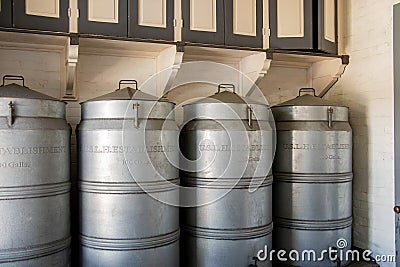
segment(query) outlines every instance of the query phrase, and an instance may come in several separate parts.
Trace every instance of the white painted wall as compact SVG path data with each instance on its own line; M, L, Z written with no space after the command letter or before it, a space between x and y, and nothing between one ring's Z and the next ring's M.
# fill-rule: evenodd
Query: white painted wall
M395 254L394 195L394 161L393 126L394 122L393 97L393 5L400 0L387 0L383 1L369 0L340 0L340 10L342 14L339 27L340 53L350 54L350 63L343 77L326 98L341 102L350 107L350 122L354 131L354 176L353 197L354 227L353 235L354 245L364 249L370 249L376 254ZM379 263L383 266L395 266L395 263Z
M350 55L350 64L341 79L325 98L339 104L350 106L350 120L353 130L354 149L353 158L354 181L353 186L353 211L354 215L353 244L359 248L373 250L373 256L379 255L395 255L395 221L393 209L394 203L394 161L393 126L394 122L393 99L394 86L393 81L393 5L400 2L399 0L339 0L339 40L340 44L339 53ZM300 87L312 86L309 80L312 70L273 66L269 69L267 77L260 82L260 87L272 106L297 96L297 91ZM387 263L380 262L380 266L395 266L395 263Z

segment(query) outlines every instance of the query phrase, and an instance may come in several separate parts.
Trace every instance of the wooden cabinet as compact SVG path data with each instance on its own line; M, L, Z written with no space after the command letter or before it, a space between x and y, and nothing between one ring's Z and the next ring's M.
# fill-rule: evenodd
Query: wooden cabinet
M12 27L12 0L0 0L0 27L5 27L9 28Z
M130 0L129 17L129 28L128 37L147 39L169 40L170 41L174 40L174 0Z
M263 0L182 0L183 27L182 34L182 40L187 42L244 47L248 47L263 48Z
M317 34L317 49L320 51L327 52L333 54L338 54L338 24L337 19L338 15L337 6L337 0L322 0L316 2L317 6L316 9L318 13L317 22L318 27Z
M79 24L78 29L79 33L88 34L92 34L110 36L115 36L126 37L128 32L128 0L79 0Z
M214 46L227 46L231 48L256 48L261 49L270 48L274 49L321 52L336 54L338 49L337 38L337 0L71 0L71 9L69 0L0 0L0 27L59 32L68 32L71 24L71 32L83 34L150 40L163 40L168 41L181 40L188 43L195 43Z
M225 0L225 44L229 46L235 46L248 47L263 48L263 0Z
M128 37L146 39L174 40L174 0L79 0L80 17L79 20L79 33L123 37Z
M333 54L337 54L337 0L269 0L270 20L270 28L271 32L270 41L270 48L294 50L305 50L326 52Z
M13 0L13 28L36 30L59 32L69 32L69 18L68 16L69 0Z
M223 45L225 44L225 34L224 11L224 0L182 0L182 16L183 20L182 41L196 43Z

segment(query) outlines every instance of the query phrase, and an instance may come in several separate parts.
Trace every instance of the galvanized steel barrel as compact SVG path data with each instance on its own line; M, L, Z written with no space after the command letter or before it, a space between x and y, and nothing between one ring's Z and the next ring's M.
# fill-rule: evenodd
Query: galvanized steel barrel
M274 221L274 249L287 251L296 250L301 254L304 250L314 250L318 259L321 255L322 251L332 249L336 256L343 255L341 264L347 264L345 253L351 248L352 202L352 130L348 121L348 108L334 105L316 96L313 89L305 88L300 90L299 97L271 108L276 121L277 135L276 157L274 163L273 207ZM285 263L297 266L337 266L337 262L330 261L336 259L334 254L330 259L326 253L323 261L308 261L308 255L304 260L290 260ZM308 91L314 94L301 94Z
M214 267L225 266L240 266L245 267L255 263L258 252L272 246L272 176L271 172L272 156L272 134L269 122L269 106L255 102L247 101L236 94L233 85L220 85L217 94L183 106L185 124L181 132L180 141L181 149L185 158L193 163L184 163L180 165L183 170L181 177L181 184L187 188L195 188L193 195L198 206L186 207L181 210L182 248L181 252L182 266ZM270 266L270 261L257 262L258 266ZM256 191L250 192L252 183L260 185ZM221 88L233 88L233 92L226 91L219 92Z
M70 258L70 209L69 205L70 179L69 175L70 157L70 129L65 119L66 104L62 102L25 87L23 76L3 76L3 83L0 87L0 207L1 214L0 219L0 266L15 267L69 266ZM19 80L23 86L14 83L6 85L7 80Z
M178 151L177 146L178 133L173 114L174 104L167 101L158 101L156 97L144 93L138 90L136 81L126 81L136 84L136 88L126 87L106 95L82 103L82 119L77 132L79 150L80 204L80 240L81 266L119 266L165 266L174 267L179 266L179 209L157 199L169 199L178 203L179 192L176 188L179 181L179 171L168 161L171 157L178 161Z

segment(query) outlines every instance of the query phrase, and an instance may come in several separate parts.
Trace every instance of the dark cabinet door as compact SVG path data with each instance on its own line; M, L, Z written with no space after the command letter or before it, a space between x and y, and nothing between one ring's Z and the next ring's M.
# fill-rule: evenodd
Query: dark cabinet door
M337 0L269 0L270 26L271 33L270 38L270 48L294 50L306 50L318 52L324 52L337 54Z
M128 0L79 0L79 22L78 29L79 33L110 36L127 37L128 33Z
M224 0L182 0L182 14L183 18L182 41L187 42L209 44L224 45L225 41L225 37Z
M225 0L225 45L231 46L261 48L263 47L263 0Z
M12 27L12 0L1 0L0 3L0 27L5 27L9 28Z
M316 48L320 51L325 52L333 54L337 54L338 52L337 14L337 0L327 0L321 1L321 0L314 3L317 5L314 10L318 13L314 16L318 21L314 24L318 26L317 32L318 32Z
M13 13L13 25L15 28L58 32L69 32L69 19L68 14L69 4L69 0L21 0L14 0Z
M129 37L146 39L161 40L174 40L174 0L130 0L129 5L129 30L128 35Z
M269 0L270 26L270 48L297 50L311 50L314 48L313 39L313 0Z

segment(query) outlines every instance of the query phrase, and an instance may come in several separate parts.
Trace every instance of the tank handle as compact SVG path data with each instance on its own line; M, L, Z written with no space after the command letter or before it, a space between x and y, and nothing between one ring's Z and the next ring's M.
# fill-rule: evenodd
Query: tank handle
M138 84L137 80L120 80L119 82L119 86L118 90L120 90L121 89L121 85L124 84L134 84L135 86L135 88L133 89L138 90Z
M301 93L306 92L313 92L313 95L316 96L316 93L314 88L301 88L299 91L299 95L297 96L301 96Z
M219 84L217 93L220 93L222 87L223 88L230 88L234 94L235 92L236 94L235 90L235 85L233 84Z
M22 81L23 86L25 87L24 77L19 75L4 75L3 77L3 81L2 86L6 85L5 84L5 81L8 80L15 80Z

